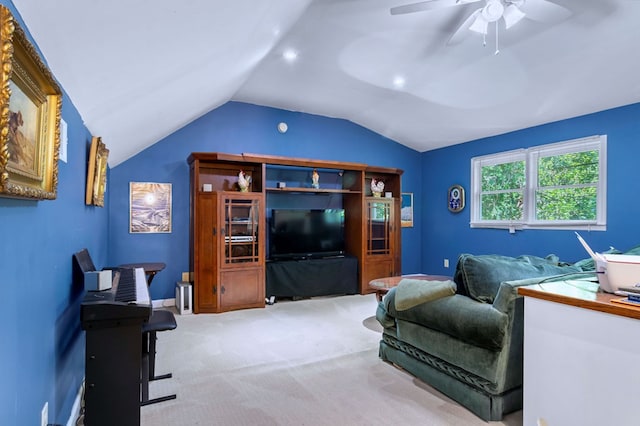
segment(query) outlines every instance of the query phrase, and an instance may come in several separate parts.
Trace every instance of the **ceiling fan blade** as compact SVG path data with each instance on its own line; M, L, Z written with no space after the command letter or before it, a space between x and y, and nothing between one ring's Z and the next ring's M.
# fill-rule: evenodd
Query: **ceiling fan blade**
M571 16L572 12L568 9L564 7L546 0L525 0L521 2L513 2L518 6L521 11L525 13L527 18L537 21L549 23L559 22Z
M490 22L486 19L483 13L479 13L476 18L471 24L468 29L474 32L485 35L488 33L488 27Z
M449 45L454 45L459 43L470 34L469 28L474 21L481 12L483 8L480 8L473 12L458 28L455 32L449 39L446 44Z
M527 15L522 11L514 4L509 4L504 10L503 14L503 18L505 22L505 29L509 29Z
M391 15L407 14L417 12L428 10L432 10L459 5L478 2L482 0L427 0L419 2L395 7L390 9Z

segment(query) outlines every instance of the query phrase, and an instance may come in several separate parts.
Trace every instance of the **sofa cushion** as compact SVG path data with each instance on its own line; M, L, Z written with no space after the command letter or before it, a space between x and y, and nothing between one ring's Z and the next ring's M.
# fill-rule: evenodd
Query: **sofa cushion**
M418 305L412 308L400 311L396 310L394 300L398 293L393 288L387 295L381 305L386 308L388 315L400 320L408 321L443 333L465 342L494 351L502 350L507 333L509 319L507 315L495 309L490 305L475 301L465 296L457 295L442 298ZM407 342L421 348L429 347L429 342L413 342Z
M550 255L546 258L526 255L515 258L499 255L480 255L463 254L459 257L456 267L454 278L459 294L466 295L478 301L492 304L501 282L511 280L576 273L582 271L579 267L558 263L556 255Z

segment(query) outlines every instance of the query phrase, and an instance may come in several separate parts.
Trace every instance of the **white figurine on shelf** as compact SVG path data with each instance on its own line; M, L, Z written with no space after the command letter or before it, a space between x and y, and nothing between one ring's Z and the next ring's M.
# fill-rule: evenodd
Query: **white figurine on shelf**
M245 172L241 170L238 175L238 185L240 189L241 192L248 192L250 184L251 184L251 176L247 176Z
M314 169L312 175L312 187L316 189L319 189L319 175L316 169Z
M375 178L371 180L371 189L374 196L379 197L380 197L382 193L384 190L384 182L381 180L376 180Z

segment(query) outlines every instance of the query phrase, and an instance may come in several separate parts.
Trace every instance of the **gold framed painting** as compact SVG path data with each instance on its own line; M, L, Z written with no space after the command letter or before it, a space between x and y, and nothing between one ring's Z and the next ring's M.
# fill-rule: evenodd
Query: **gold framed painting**
M55 199L57 194L58 165L62 93L53 76L45 65L8 9L0 4L0 43L2 47L0 53L1 70L0 98L0 196L17 198L38 199Z
M109 151L99 137L93 137L90 149L87 176L87 181L85 201L86 205L95 205L100 207L104 207L104 197L106 189L106 184L107 164Z
M130 233L171 233L172 184L168 183L138 182L130 182Z

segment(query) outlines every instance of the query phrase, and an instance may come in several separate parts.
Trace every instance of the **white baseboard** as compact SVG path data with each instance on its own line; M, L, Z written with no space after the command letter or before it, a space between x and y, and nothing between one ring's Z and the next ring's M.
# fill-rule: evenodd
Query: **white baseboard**
M76 426L78 418L80 414L81 405L82 401L83 388L84 384L84 379L83 379L73 404L69 419L66 424L66 426Z

